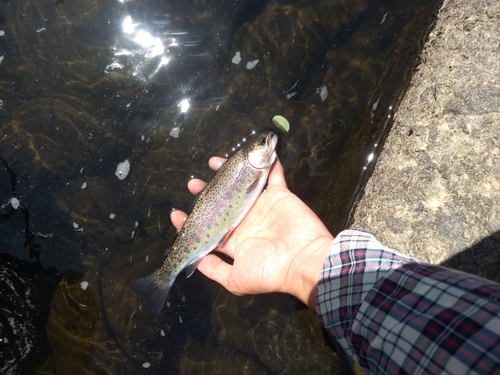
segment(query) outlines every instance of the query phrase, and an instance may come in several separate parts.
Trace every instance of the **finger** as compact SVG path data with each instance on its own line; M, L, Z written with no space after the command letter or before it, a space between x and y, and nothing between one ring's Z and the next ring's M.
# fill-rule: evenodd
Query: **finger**
M173 210L170 214L170 218L173 225L177 230L180 230L187 219L188 215L182 211L178 210Z
M195 195L199 193L204 189L207 184L207 183L202 180L196 178L192 178L188 183L188 188L191 193ZM220 157L212 157L209 161L209 167L214 170L217 171L224 164L227 159Z
M225 163L227 159L220 157L215 156L215 157L210 158L209 163L210 168L216 171Z
M204 189L207 184L207 183L202 180L196 178L192 178L194 179L189 180L187 185L188 189L191 193L195 195L199 193Z
M279 159L280 158L277 158L275 163L274 164L271 168L270 173L268 179L268 185L271 186L281 186L286 188L287 186L284 174L284 169Z
M198 270L210 279L215 281L220 284L228 290L234 294L240 295L241 293L233 289L229 289L228 279L231 272L232 266L224 261L220 258L213 254L209 254L202 259L198 265Z

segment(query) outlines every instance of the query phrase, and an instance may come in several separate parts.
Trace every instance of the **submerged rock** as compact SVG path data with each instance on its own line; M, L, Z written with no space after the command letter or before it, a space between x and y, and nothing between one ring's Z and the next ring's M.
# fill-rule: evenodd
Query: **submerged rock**
M50 354L51 350L46 334L46 325L53 294L61 276L53 269L45 270L38 264L20 260L5 254L0 254L0 293L2 300L2 307L0 311L0 373L5 375L25 373L31 373L44 355Z

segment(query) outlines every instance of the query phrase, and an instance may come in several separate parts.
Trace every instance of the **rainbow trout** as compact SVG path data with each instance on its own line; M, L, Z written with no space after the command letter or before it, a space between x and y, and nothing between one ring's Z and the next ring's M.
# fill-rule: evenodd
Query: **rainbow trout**
M132 288L137 294L147 296L149 308L153 314L158 315L163 308L169 292L177 276L185 268L188 276L193 273L201 259L225 241L235 227L241 222L261 193L267 181L270 169L276 158L277 135L267 131L258 134L223 164L216 174L199 195L192 212L175 238L164 260L162 267L152 274L133 282Z

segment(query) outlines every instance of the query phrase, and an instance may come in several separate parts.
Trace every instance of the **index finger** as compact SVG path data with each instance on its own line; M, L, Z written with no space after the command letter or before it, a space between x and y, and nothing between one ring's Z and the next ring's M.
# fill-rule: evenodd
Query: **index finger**
M195 195L200 193L205 187L207 184L206 182L200 179L196 178L191 178L193 179L189 180L187 185L188 189L191 193ZM209 167L214 170L217 171L224 164L227 159L220 157L215 156L209 159Z
M215 156L213 157L211 157L209 161L209 167L214 170L216 171L228 160L226 159L221 157Z

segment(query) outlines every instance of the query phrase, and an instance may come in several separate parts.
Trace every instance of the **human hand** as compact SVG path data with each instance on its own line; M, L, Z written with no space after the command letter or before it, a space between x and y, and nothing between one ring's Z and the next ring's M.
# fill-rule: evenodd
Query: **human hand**
M198 264L198 270L211 279L217 282L236 295L281 292L292 294L314 309L315 303L315 293L320 273L332 242L333 237L321 221L310 208L287 188L283 167L278 159L270 170L267 189L262 193L246 216L233 232L225 243L214 249L235 259L231 266L215 254L209 254ZM177 229L181 228L187 216L184 212L177 210L171 212L171 221ZM198 194L207 184L200 179L191 179L188 184L188 189L194 194ZM217 171L226 160L222 158L214 157L208 162L211 168Z

